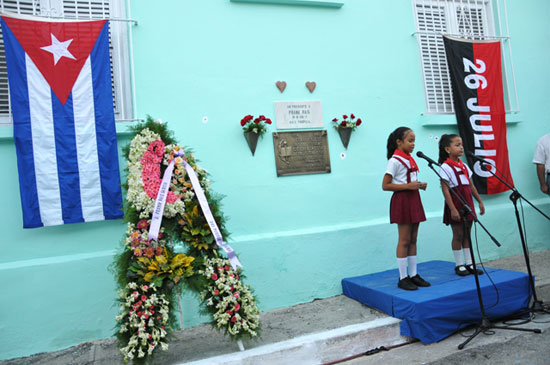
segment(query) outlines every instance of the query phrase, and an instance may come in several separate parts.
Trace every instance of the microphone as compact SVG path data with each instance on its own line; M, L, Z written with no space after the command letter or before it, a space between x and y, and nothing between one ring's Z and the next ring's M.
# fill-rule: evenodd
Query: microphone
M438 166L440 166L437 162L432 159L424 154L423 152L419 151L416 153L417 157L422 158L429 162L429 164L434 164Z
M476 155L470 151L466 151L466 154L470 157L476 160L487 164L492 165L490 162L484 159L483 158Z

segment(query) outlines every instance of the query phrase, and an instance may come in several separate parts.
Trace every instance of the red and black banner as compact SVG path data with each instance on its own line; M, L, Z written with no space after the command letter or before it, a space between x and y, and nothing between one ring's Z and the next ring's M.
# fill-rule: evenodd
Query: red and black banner
M482 168L482 164L471 156L467 156L467 160L474 173L473 181L480 194L496 194L510 189L494 176L493 172L513 186L509 164L506 134L505 108L504 104L500 47L500 42L490 41L473 41L444 36L444 42L451 79L455 110L459 133L463 141L464 149L488 161L491 165L483 164L486 168Z

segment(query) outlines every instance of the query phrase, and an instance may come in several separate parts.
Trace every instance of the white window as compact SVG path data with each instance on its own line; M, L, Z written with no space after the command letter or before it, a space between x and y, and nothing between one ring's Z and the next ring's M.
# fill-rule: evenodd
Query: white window
M79 19L125 19L125 13L124 2L115 0L0 0L0 10L8 12L56 18ZM124 21L110 20L109 27L111 69L115 114L115 120L132 120L132 92L129 68L128 33L128 23ZM0 38L0 124L7 125L12 123L9 100L8 80L3 38Z
M509 37L503 35L500 18L501 12L498 0L412 0L416 24L416 33L420 54L426 105L426 112L433 114L454 114L454 107L450 79L442 35L447 34L475 40L488 39L494 39L501 40L501 52L503 60L504 85L505 103L507 111L510 111L512 102L508 91L512 88L508 84L510 78L513 83L513 77L508 77L507 72L511 67L511 57L507 63L505 51L510 51ZM500 36L496 34L495 19L498 26ZM493 1L497 4L494 8Z

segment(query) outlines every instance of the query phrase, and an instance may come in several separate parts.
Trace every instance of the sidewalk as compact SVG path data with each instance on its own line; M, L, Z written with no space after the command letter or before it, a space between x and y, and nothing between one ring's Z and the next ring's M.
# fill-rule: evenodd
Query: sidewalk
M238 346L207 325L200 325L175 332L176 339L171 342L169 351L159 353L154 364L180 364L184 363L203 364L316 364L342 360L381 346L388 348L398 346L390 351L356 358L345 364L404 363L430 363L445 359L449 363L460 363L463 355L487 346L501 344L506 349L506 343L517 337L526 341L537 335L536 341L545 343L550 342L550 315L540 315L548 323L529 323L523 327L542 328L544 333L540 335L516 331L495 330L495 336L478 335L458 356L456 345L465 340L460 334L456 334L438 343L427 346L399 334L399 320L340 295L335 297L319 300L286 308L282 308L262 313L262 339L244 344L246 351L239 351ZM37 354L29 357L0 361L0 365L31 364L88 364L101 365L124 363L113 338L99 341L87 342L64 350ZM550 250L530 253L532 271L536 278L538 300L550 301ZM522 255L484 263L486 266L527 272ZM477 361L469 357L465 359ZM455 362L452 356L457 357Z

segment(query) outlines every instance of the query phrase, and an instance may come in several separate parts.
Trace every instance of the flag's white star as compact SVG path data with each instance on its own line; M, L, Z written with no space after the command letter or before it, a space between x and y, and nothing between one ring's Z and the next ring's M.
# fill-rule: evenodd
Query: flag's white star
M42 47L40 48L53 54L54 58L54 64L55 66L61 57L66 57L75 60L77 59L68 51L68 48L73 39L68 40L61 43L52 33L51 38L52 44L48 46Z

